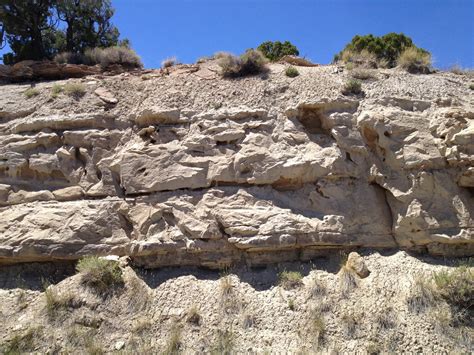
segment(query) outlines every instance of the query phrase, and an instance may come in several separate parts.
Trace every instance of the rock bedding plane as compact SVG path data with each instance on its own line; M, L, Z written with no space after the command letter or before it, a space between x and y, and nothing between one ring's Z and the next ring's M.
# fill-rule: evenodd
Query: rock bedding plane
M363 82L364 95L344 97L340 90L351 74L335 70L335 66L299 67L300 77L286 78L284 64L272 64L267 75L231 80L218 78L216 65L212 61L193 66L179 66L166 71L133 72L112 76L91 75L80 79L0 86L0 264L80 258L86 254L130 256L135 264L146 267L192 265L220 268L239 263L257 265L286 260L306 260L331 250L362 247L403 249L439 255L474 255L474 95L467 76L444 73L413 75L393 69L375 71L377 79ZM51 87L71 82L82 84L87 94L80 98L63 94L51 97ZM22 93L33 84L39 94L29 99Z

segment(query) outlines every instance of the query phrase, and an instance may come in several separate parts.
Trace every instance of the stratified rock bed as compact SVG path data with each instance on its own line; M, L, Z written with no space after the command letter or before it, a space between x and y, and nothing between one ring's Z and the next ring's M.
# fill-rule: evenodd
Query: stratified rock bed
M219 268L240 262L257 265L286 260L307 260L330 249L364 247L415 250L440 255L473 255L474 213L474 96L467 77L448 73L413 75L394 70L379 71L377 80L362 83L366 95L345 97L340 92L349 74L336 72L332 66L300 67L300 76L292 80L284 75L284 65L272 64L269 76L230 80L219 79L213 62L198 67L182 66L168 72L150 71L142 75L126 73L110 77L94 76L68 80L85 84L88 93L80 99L61 94L51 98L51 87L67 81L36 83L39 95L28 99L22 94L30 85L4 85L0 87L0 207L0 263L77 259L85 255L129 255L137 266L195 265Z

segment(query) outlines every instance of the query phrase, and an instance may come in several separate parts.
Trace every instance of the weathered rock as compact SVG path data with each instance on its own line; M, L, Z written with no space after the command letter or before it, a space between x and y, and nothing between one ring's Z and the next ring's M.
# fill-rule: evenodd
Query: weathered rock
M281 64L274 64L268 80L253 78L237 81L214 79L206 80L190 72L167 76L155 76L146 81L127 74L101 79L98 95L86 95L83 102L65 98L22 105L24 86L0 86L0 257L1 263L55 259L75 259L87 254L129 256L135 264L150 267L169 265L196 265L221 268L238 262L257 264L310 257L326 249L362 247L425 250L433 254L470 255L474 253L474 205L472 196L474 156L473 134L474 116L471 105L459 88L443 76L405 76L394 70L386 80L371 84L364 99L349 100L340 96L339 77L331 74L332 67L309 67L290 87L280 72ZM453 95L453 100L441 100L431 88L437 85L443 87L443 95ZM107 97L112 91L118 102L105 106L98 97ZM39 90L49 90L51 84L37 83ZM366 273L354 260L356 272ZM96 79L87 85L96 89Z
M346 267L353 270L359 277L363 278L368 277L370 273L365 263L363 258L357 253L356 252L353 252L349 253L348 258L346 263Z
M101 88L97 88L94 92L100 99L106 103L111 104L117 104L118 102L118 100L113 96L111 92L110 92L104 88L100 87Z

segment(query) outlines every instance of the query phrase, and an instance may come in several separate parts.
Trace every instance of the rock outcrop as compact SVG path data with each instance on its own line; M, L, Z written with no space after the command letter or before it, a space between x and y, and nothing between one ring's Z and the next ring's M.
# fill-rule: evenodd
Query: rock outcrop
M445 255L474 255L474 116L473 97L462 77L451 74L416 76L391 70L380 73L379 80L363 84L366 97L347 98L339 93L347 74L334 74L331 67L300 68L301 76L295 79L285 78L282 65L274 64L268 78L255 77L239 80L205 79L190 71L178 75L91 77L84 79L88 93L80 100L64 96L54 99L49 94L50 83L38 83L39 96L27 100L21 95L26 86L4 85L0 89L0 263L78 258L90 254L129 255L136 264L151 267L170 265L197 265L221 267L240 261L255 265L284 260L307 259L326 250L360 247L399 248Z

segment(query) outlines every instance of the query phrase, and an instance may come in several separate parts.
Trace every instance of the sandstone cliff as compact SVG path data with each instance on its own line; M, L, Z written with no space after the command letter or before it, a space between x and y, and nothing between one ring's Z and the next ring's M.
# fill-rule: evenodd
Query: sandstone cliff
M152 71L106 77L99 75L67 81L82 82L87 91L85 97L51 96L51 87L65 81L36 83L39 95L27 99L23 93L30 85L0 85L0 263L79 258L91 254L130 255L136 265L151 267L170 265L199 265L218 268L239 262L255 265L276 261L307 259L328 249L362 247L407 249L445 255L474 255L474 95L467 77L448 73L413 75L392 69L376 71L376 79L363 82L364 96L343 96L340 89L350 75L331 66L299 68L301 75L293 79L285 77L283 65L273 63L269 75L235 80L221 80L212 61L196 66L181 66L168 72Z

